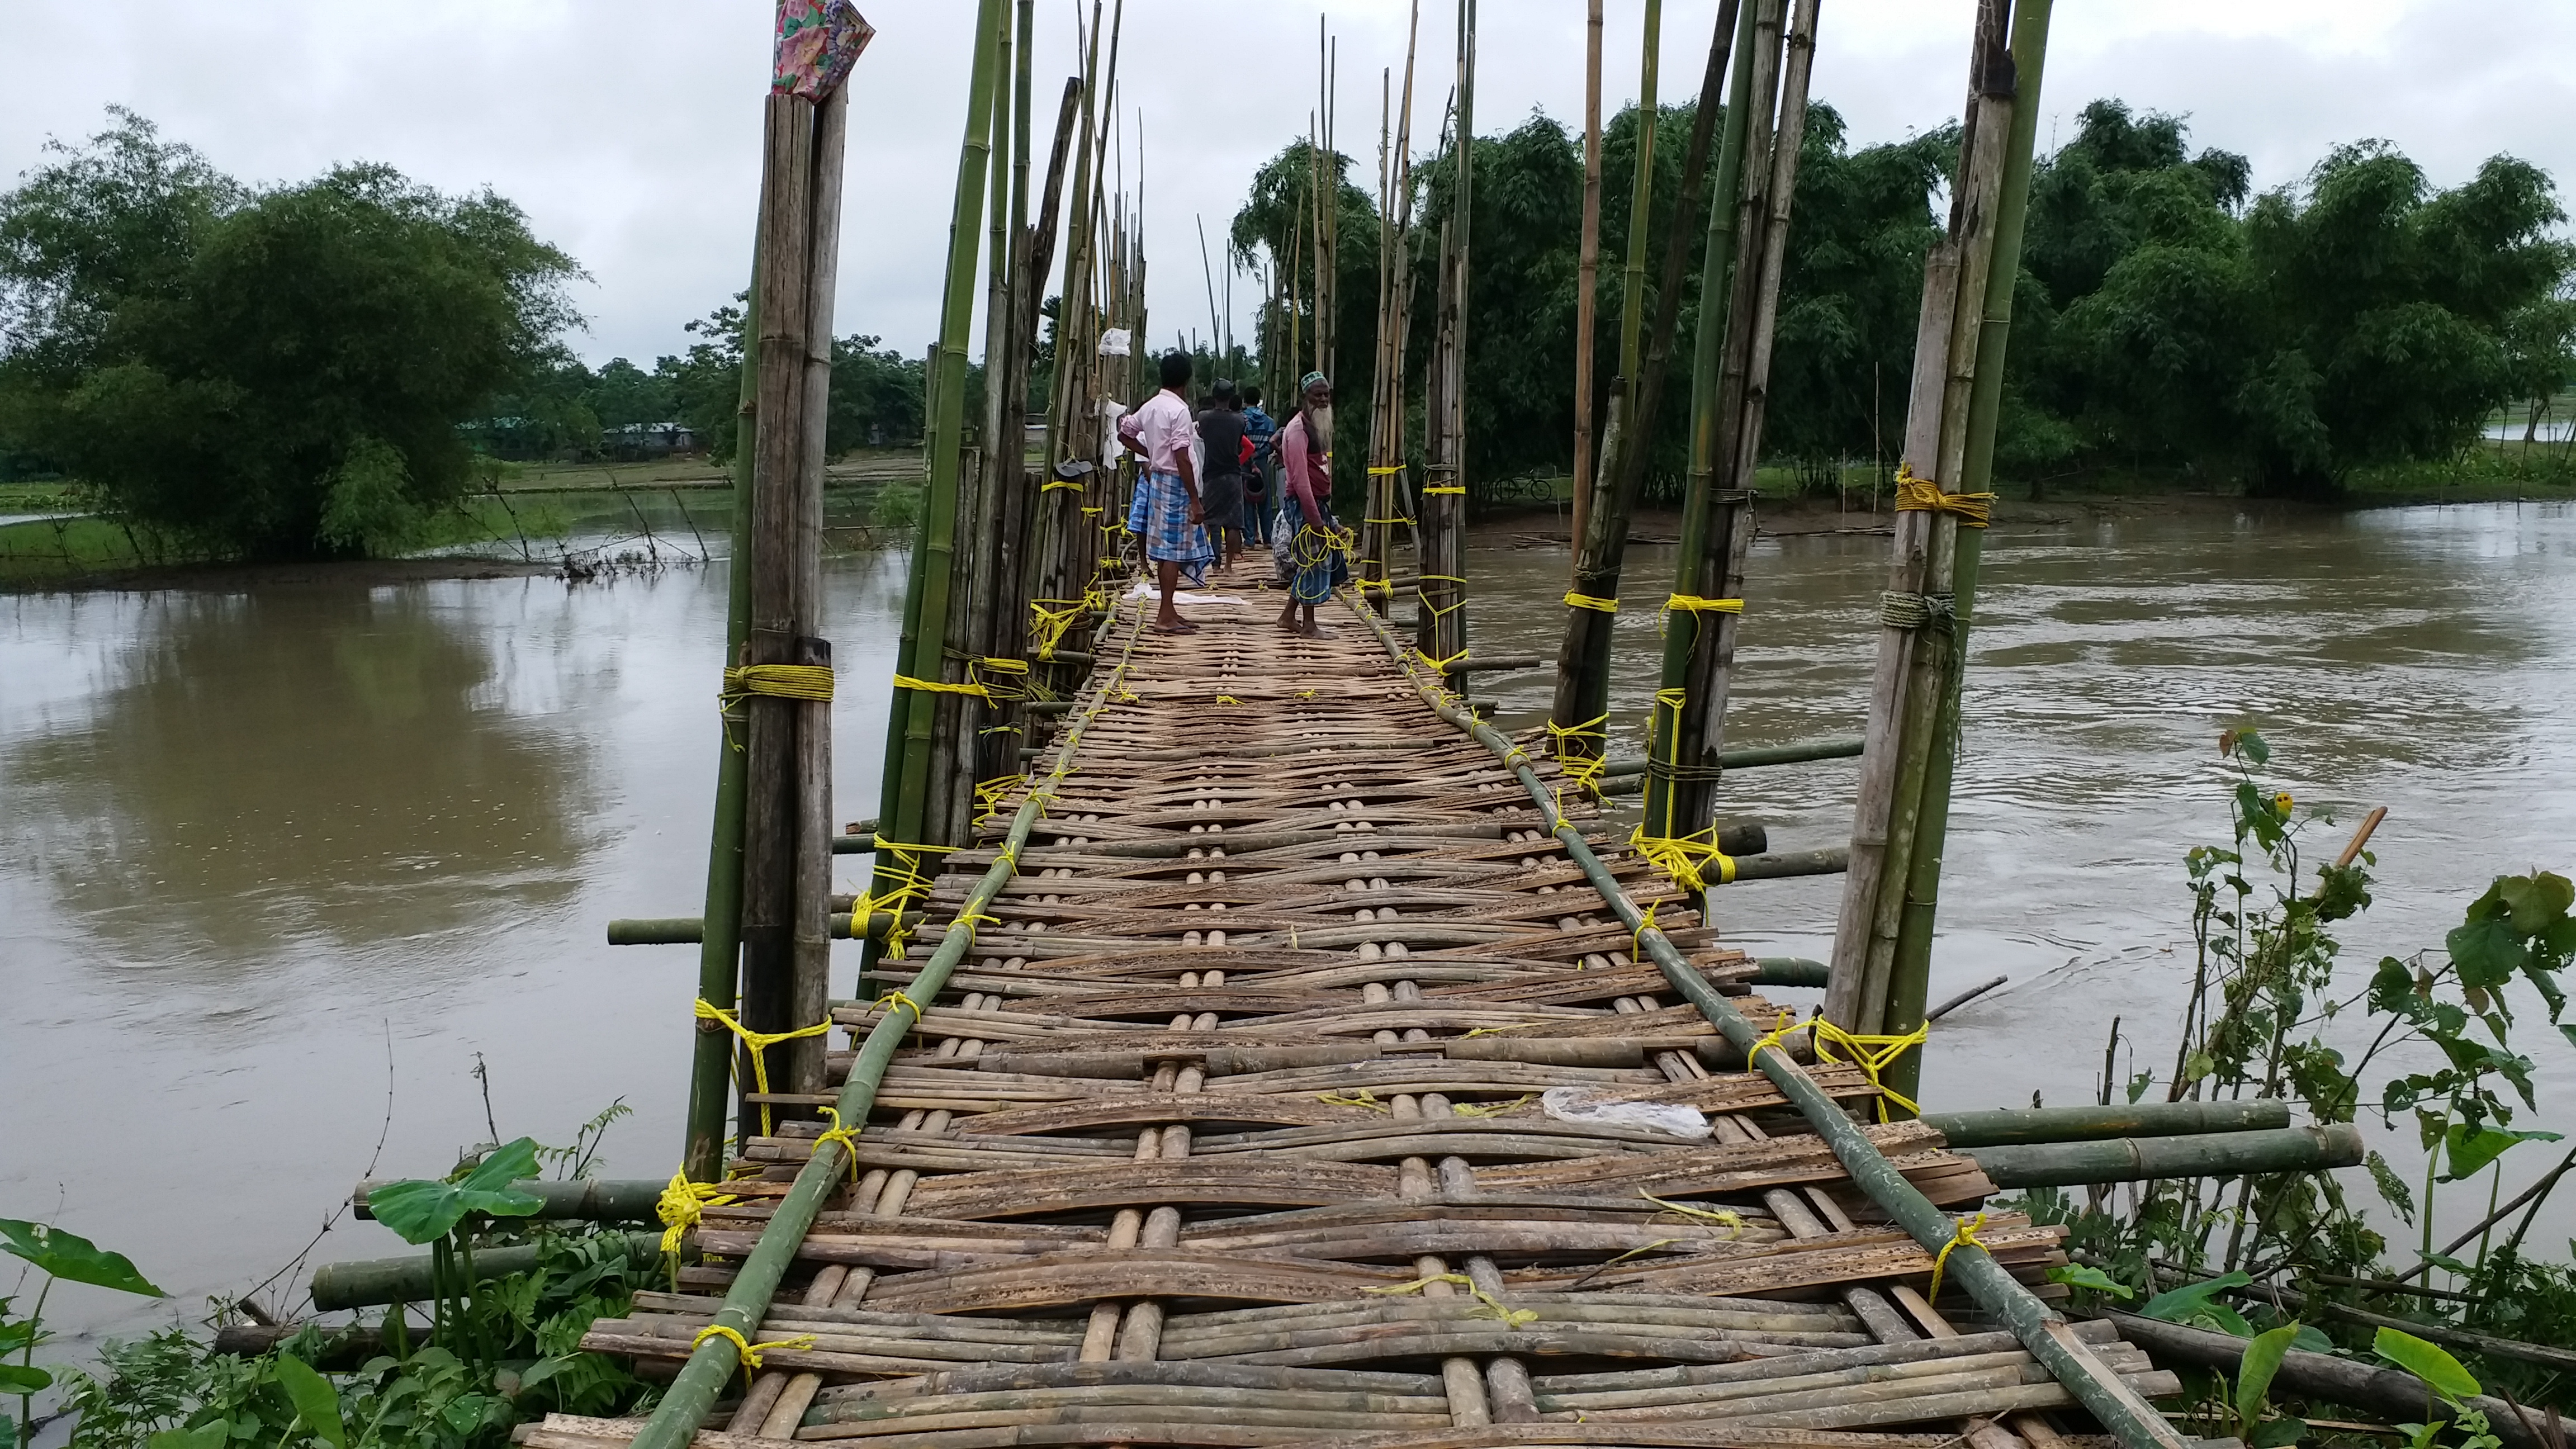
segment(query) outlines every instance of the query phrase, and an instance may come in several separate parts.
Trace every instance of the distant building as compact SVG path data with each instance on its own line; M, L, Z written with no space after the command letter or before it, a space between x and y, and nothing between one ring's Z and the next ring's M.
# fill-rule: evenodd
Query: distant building
M667 457L674 454L698 451L702 445L694 430L684 422L669 421L656 423L635 423L602 430L602 449L612 456L623 459Z

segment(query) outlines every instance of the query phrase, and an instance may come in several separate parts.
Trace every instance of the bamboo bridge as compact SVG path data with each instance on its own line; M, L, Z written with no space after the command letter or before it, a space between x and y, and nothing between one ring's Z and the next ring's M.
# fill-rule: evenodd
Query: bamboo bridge
M1644 328L1645 227L1631 228L1621 361L1596 479L1587 380L1578 401L1575 546L1556 709L1546 728L1508 738L1480 719L1467 691L1466 210L1440 221L1420 453L1404 440L1411 161L1402 129L1381 182L1381 301L1361 532L1325 638L1275 629L1268 580L1221 578L1194 634L1154 631L1124 514L1135 479L1103 421L1148 393L1140 194L1109 183L1119 9L1103 69L1099 4L1038 187L1031 184L1030 1L981 0L940 335L929 373L927 462L875 825L833 835L831 665L817 539L848 72L869 32L843 0L786 0L781 11L747 345L722 748L704 915L612 926L612 940L699 943L689 1140L671 1184L564 1184L565 1216L662 1217L673 1280L582 1340L671 1382L649 1421L548 1420L516 1431L531 1449L670 1448L856 1438L890 1449L1047 1445L1357 1446L1426 1449L1535 1444L1933 1449L2183 1449L2153 1399L2180 1387L2110 1322L2065 1317L2063 1229L2003 1208L1999 1189L2357 1161L2351 1130L2293 1129L2279 1102L2018 1113L1918 1113L1914 1094L1961 683L2049 6L1980 0L1950 230L1931 248L1867 736L1749 758L1723 748L1772 337L1818 3L1724 0L1716 24L1696 114L1676 214L1713 189L1691 386L1692 460L1643 785L1645 830L1608 824L1608 665L1629 520L1675 335L1689 235L1668 235L1654 328ZM1780 856L1718 814L1725 768L1859 753L1863 762L1849 849ZM1728 947L1720 928L1756 917L1765 876L1848 872L1833 962L1788 974ZM1286 240L1265 365L1330 367L1334 223L1317 207L1306 291ZM1018 448L1060 220L1068 245L1043 458ZM314 1295L324 1308L401 1298L401 1265L352 1265ZM1460 0L1454 135L1471 133L1475 0ZM965 423L968 332L981 291L989 378L978 428ZM1829 988L1825 1011L1802 1018L1756 993L1786 979ZM834 938L857 938L857 991L836 998ZM872 860L867 889L834 896L836 854ZM1469 196L1471 148L1445 145L1453 199Z
M1930 1125L1881 1111L1873 1073L1750 991L1754 962L1721 944L1686 894L1614 839L1554 765L1480 723L1367 612L1353 608L1323 640L1281 634L1248 607L1240 626L1175 637L1145 629L1140 599L1101 632L1099 669L1056 729L1049 768L1019 786L928 887L936 949L878 967L879 999L835 1002L831 1020L856 1046L827 1057L835 1092L756 1094L760 1110L831 1109L750 1135L737 1176L695 1213L696 1264L583 1345L677 1368L730 1400L697 1445L850 1438L893 1449L1035 1444L1470 1446L1474 1444L2057 1446L2048 1411L2075 1408L2178 1443L2143 1399L2177 1386L2103 1324L2068 1324L2047 1307L2063 1229L1978 1207L1997 1185ZM519 1432L532 1449L625 1445L638 1425L557 1417Z

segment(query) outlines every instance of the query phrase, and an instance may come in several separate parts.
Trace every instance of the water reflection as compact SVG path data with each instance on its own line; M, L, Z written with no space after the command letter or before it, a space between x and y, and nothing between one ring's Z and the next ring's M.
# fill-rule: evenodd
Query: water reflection
M219 979L271 962L289 941L316 936L342 950L381 944L395 922L408 937L526 913L564 899L588 841L582 823L595 803L593 742L552 728L521 667L524 651L553 652L541 619L496 632L485 618L453 607L455 587L363 590L311 587L246 594L171 593L102 601L92 620L124 644L91 650L80 666L84 687L40 733L10 741L0 755L15 818L11 834L34 850L61 908L121 958Z

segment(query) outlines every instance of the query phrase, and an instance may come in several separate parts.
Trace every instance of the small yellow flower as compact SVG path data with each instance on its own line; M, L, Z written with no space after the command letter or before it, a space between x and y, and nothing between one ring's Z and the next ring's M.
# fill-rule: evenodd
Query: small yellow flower
M2275 794L2272 798L2272 803L2277 813L2285 819L2291 814L2295 802L2291 793L2284 791Z

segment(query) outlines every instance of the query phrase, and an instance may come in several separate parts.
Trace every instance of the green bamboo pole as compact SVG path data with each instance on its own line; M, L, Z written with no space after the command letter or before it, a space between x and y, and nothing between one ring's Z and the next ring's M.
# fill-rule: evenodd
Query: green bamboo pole
M1715 515L1722 361L1731 320L1732 285L1745 154L1752 132L1753 108L1744 102L1755 64L1754 34L1762 7L1757 3L1740 9L1718 173L1713 191L1701 273L1701 304L1694 336L1690 449L1674 594L1697 595L1706 585L1701 574ZM1668 767L1663 771L1649 770L1644 808L1647 821L1668 821L1674 813L1670 773L1680 732L1668 726L1663 709L1650 714L1649 758ZM1690 610L1667 615L1658 693L1685 687L1701 625L1715 619Z
M850 1169L849 1148L837 1142L821 1142L798 1174L739 1271L712 1322L752 1341L805 1237ZM646 1425L632 1441L633 1449L685 1449L721 1393L741 1370L737 1348L725 1338L708 1338L699 1342ZM1041 815L1046 792L1033 790L1015 816L999 856L974 885L935 949L905 989L911 1000L933 1002L973 945L975 920L1014 877L1017 857ZM881 1015L860 1046L835 1107L839 1121L855 1129L867 1121L882 1077L918 1018L891 1007ZM1070 770L1084 728L1112 693L1104 683L1064 735L1053 764L1058 777ZM1142 617L1127 638L1130 652L1142 632Z
M1668 235L1651 340L1623 383L1621 399L1611 413L1597 498L1588 513L1571 592L1551 722L1558 731L1559 755L1595 756L1606 753L1609 679L1614 632L1612 612L1573 603L1580 596L1616 601L1629 522L1640 494L1667 378L1672 339L1677 328L1688 249L1688 232L1678 223ZM1687 218L1701 197L1718 120L1717 94L1731 63L1746 51L1737 36L1738 0L1723 0L1715 23L1675 209L1676 218ZM1642 210L1630 218L1632 227L1644 226ZM1728 173L1720 156L1720 181Z
M698 997L731 1010L737 1001L743 882L743 846L746 756L740 747L741 711L728 705L719 726L719 762L703 918L717 924L705 933L700 954ZM732 468L734 504L728 563L728 615L725 662L729 668L742 658L750 612L751 463L756 437L755 397L758 368L758 296L747 300L742 333L739 426ZM682 1170L691 1181L714 1181L721 1177L735 1038L717 1022L701 1021L694 1035ZM758 261L755 257L753 291L757 290Z
M2012 17L2013 111L1997 205L1992 262L1986 279L1961 474L1955 492L1991 492L1993 454L2034 155L2037 116L2053 0L2019 0ZM1930 748L1907 891L1890 972L1887 1032L1905 1033L1922 1024L1929 986L1929 967L1959 730L1967 637L1985 530L1958 529L1953 560L1953 638ZM1920 1051L1903 1055L1890 1072L1898 1092L1913 1098L1920 1081Z
M945 659L960 480L967 349L974 302L981 222L988 179L1002 0L981 0L969 86L969 101L952 213L950 254L944 294L925 505L917 536L915 575L907 589L911 641L901 648L898 673L925 679L924 664ZM916 844L933 782L926 777L938 694L897 687L890 713L888 763L880 812L883 833L900 842ZM902 867L894 852L880 852L873 892L883 895L897 888Z
M1414 675L1401 644L1365 609L1350 610L1378 639L1439 718L1473 737L1513 770L1562 851L1576 864L1619 922L1633 929L1638 947L1686 999L1769 1079L1831 1149L1851 1180L1921 1247L1936 1251L1953 1243L1957 1221L1931 1203L1881 1152L1850 1114L1783 1050L1756 1051L1767 1031L1744 1018L1639 909L1586 840L1582 828L1562 817L1552 786L1540 778L1515 744ZM1945 1270L1988 1313L2000 1321L2128 1449L2185 1449L2185 1442L2158 1413L2101 1362L2058 1313L2036 1297L1980 1247L1963 1241L1950 1251Z
M1659 118L1658 79L1662 0L1646 0L1643 11L1638 125L1625 263L1623 267L1619 389L1624 417L1635 417L1644 321L1644 287L1651 208L1654 148Z

